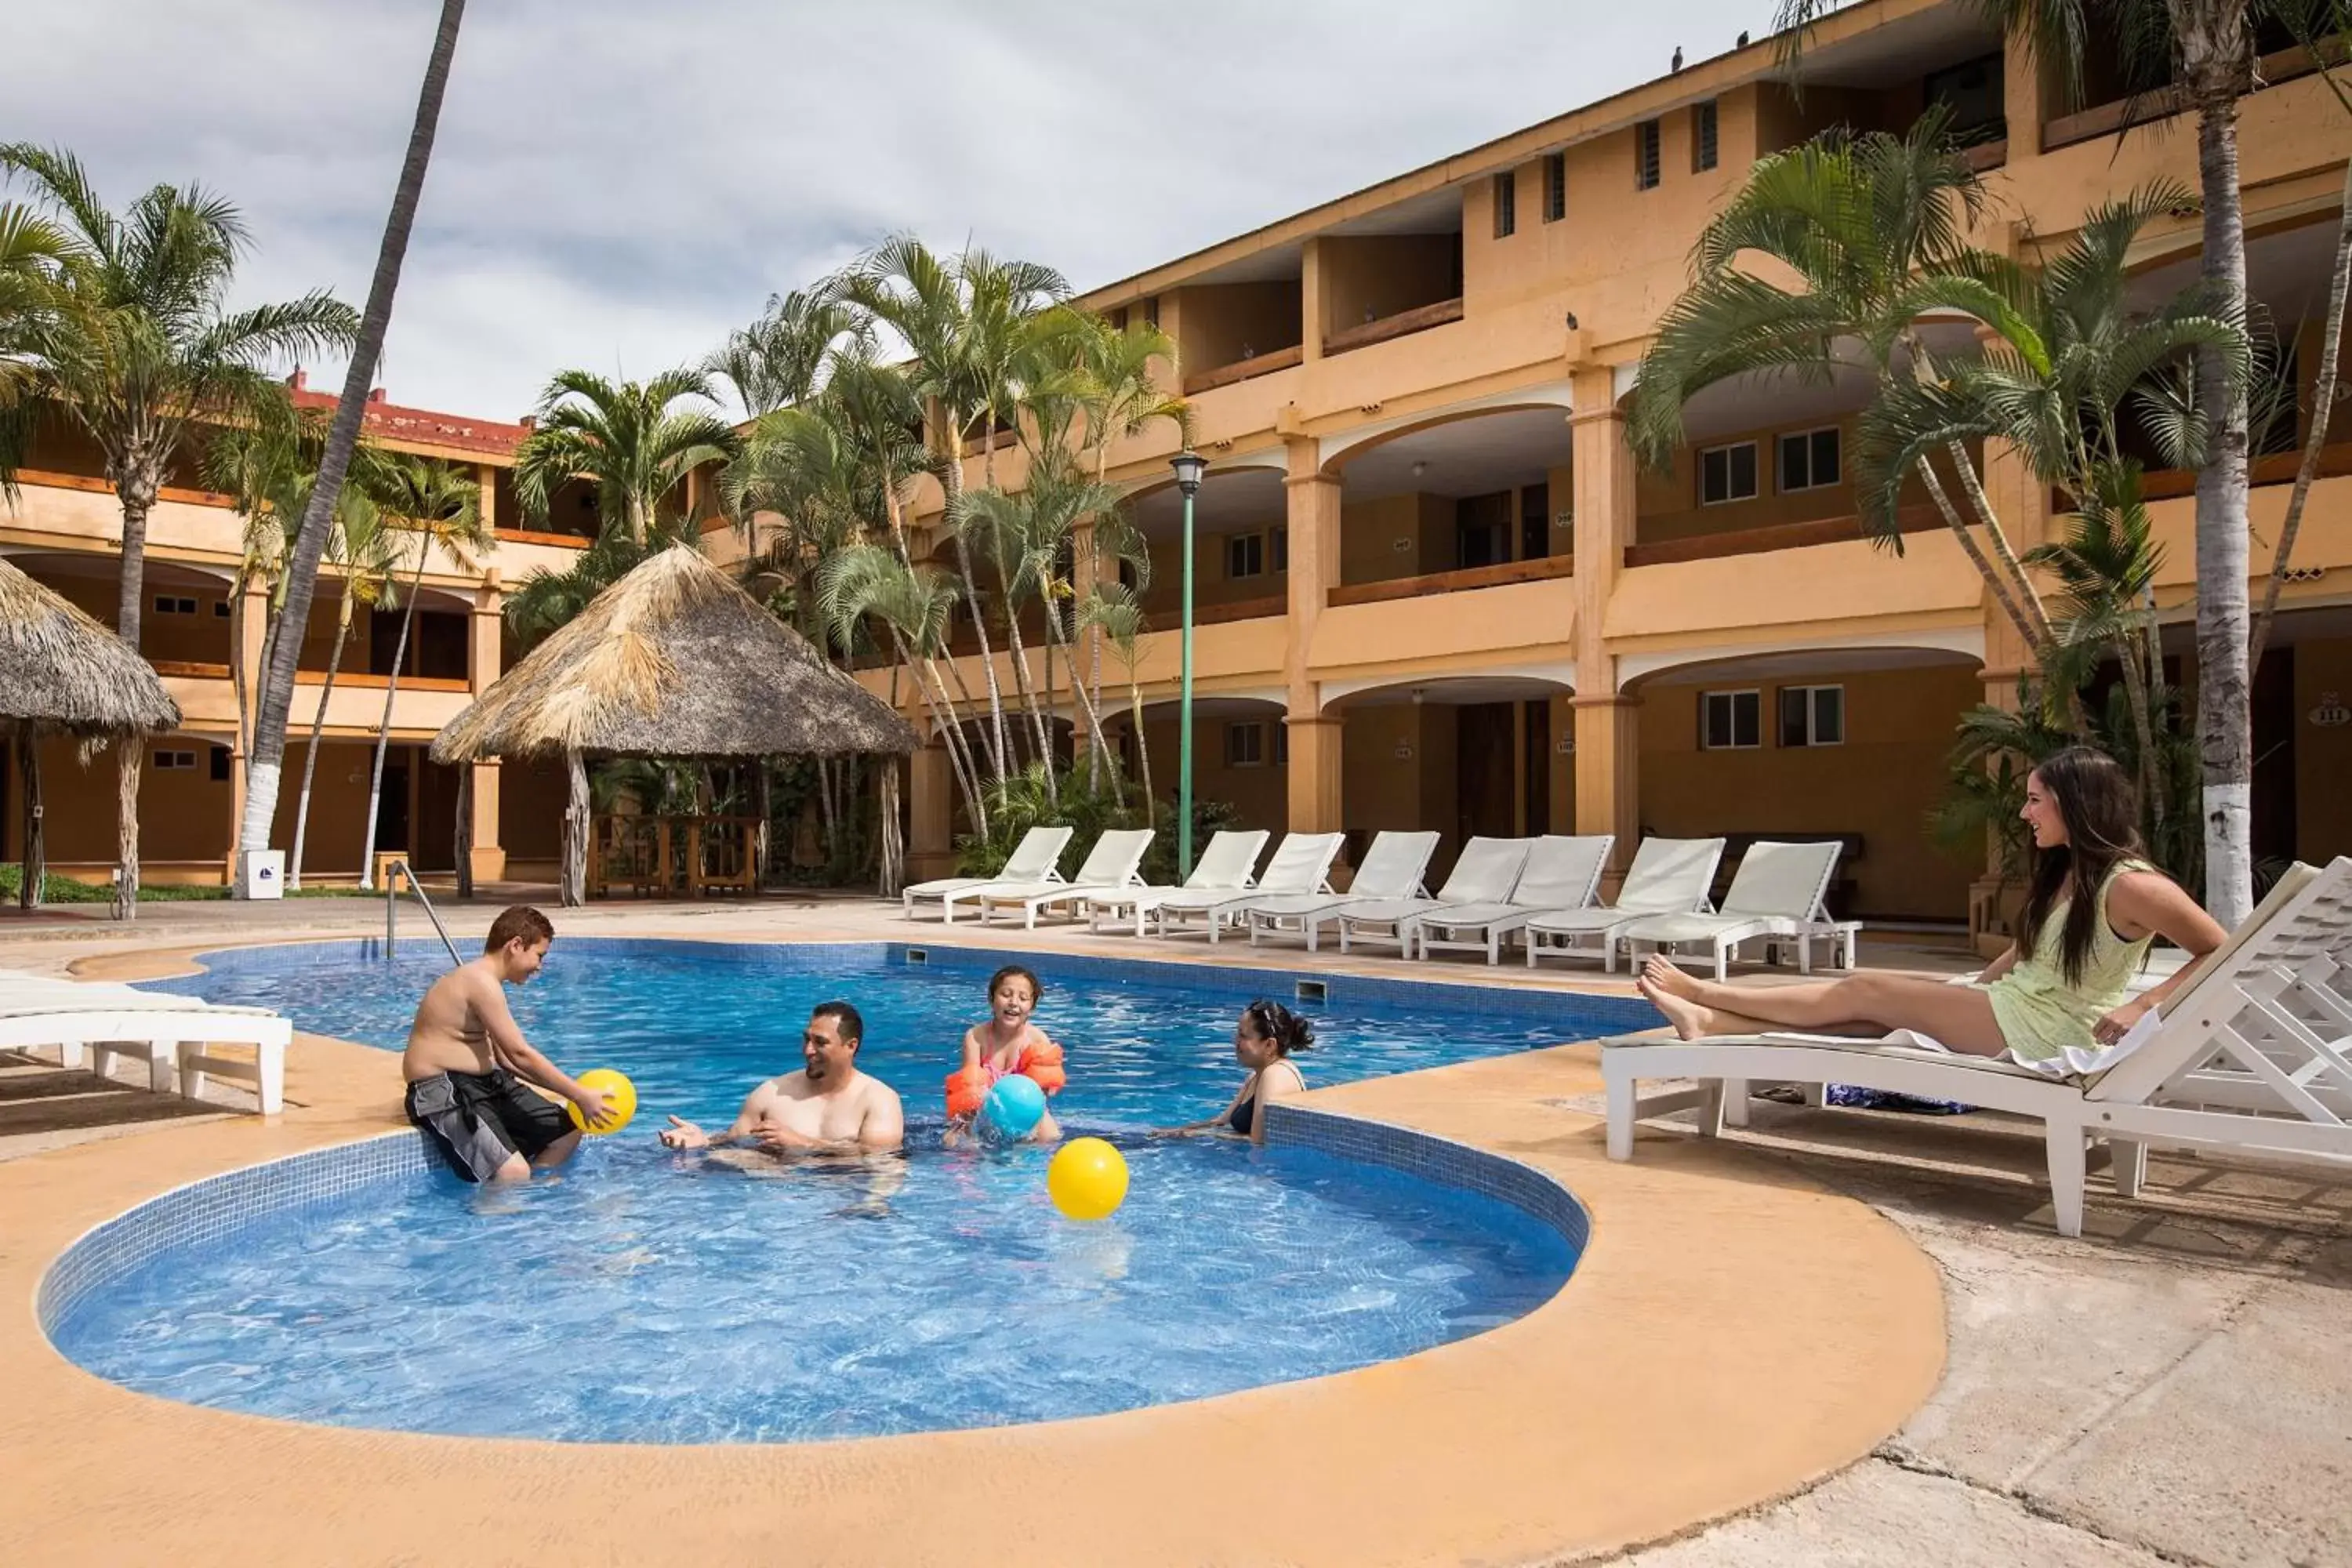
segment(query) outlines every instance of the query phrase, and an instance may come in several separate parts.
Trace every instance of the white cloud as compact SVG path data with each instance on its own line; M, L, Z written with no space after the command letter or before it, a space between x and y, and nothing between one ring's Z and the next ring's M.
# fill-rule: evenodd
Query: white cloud
M703 354L773 291L804 283L888 232L908 229L946 248L966 239L1057 266L1082 289L1138 270L1656 76L1677 44L1699 59L1769 26L1774 0L1692 0L1638 8L1527 0L1396 10L1342 0L1195 0L1188 7L1016 0L978 8L940 0L873 0L825 6L606 0L478 0L468 12L382 376L396 400L491 417L515 417L561 364L644 374ZM201 181L243 205L258 244L239 291L254 300L328 286L356 304L363 296L439 5L423 0L86 0L11 16L11 96L0 109L0 135L74 148L117 205L154 181Z

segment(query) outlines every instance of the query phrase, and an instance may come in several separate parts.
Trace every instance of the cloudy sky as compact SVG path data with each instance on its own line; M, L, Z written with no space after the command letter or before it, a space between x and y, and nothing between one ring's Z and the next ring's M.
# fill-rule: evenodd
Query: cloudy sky
M637 376L703 355L775 291L812 280L887 233L908 229L944 249L976 242L1058 267L1083 290L1659 75L1677 45L1697 60L1769 27L1776 0L1475 0L1402 7L1369 0L472 0L379 381L398 402L509 419L527 410L551 371L568 364ZM241 205L257 242L238 289L247 302L325 287L362 301L410 121L438 0L79 0L13 8L0 138L63 145L80 154L115 206L154 182L201 182Z

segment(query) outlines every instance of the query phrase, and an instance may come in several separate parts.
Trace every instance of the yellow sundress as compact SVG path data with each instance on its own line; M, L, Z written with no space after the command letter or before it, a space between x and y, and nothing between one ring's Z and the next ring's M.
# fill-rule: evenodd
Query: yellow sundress
M2154 870L2146 861L2131 860L2117 863L2099 889L2100 918L2095 921L2093 945L2078 984L2067 984L2060 954L2070 900L2057 901L2043 922L2033 952L2021 957L2008 973L1979 987L1986 990L2011 1057L2021 1062L2048 1061L2061 1057L2064 1047L2096 1049L2092 1029L2097 1019L2125 1002L2128 981L2146 955L2151 938L2127 942L2115 932L2106 913L2107 896L2116 878L2127 872Z

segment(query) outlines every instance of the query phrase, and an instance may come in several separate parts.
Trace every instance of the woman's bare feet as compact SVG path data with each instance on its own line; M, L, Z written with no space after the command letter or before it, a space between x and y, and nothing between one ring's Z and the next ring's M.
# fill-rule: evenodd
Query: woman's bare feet
M1698 1002L1700 995L1699 982L1664 956L1654 953L1644 960L1640 978L1652 987L1688 1002Z
M1645 971L1636 984L1638 992L1663 1014L1680 1039L1690 1040L1705 1037L1712 1016L1709 1010L1685 997L1664 988L1646 966ZM1654 958L1650 964L1657 964L1662 962Z

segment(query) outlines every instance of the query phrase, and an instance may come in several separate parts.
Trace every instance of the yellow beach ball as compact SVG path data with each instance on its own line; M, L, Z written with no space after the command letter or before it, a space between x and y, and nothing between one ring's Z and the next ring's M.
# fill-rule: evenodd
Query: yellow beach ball
M1122 1205L1129 1187L1129 1170L1122 1155L1113 1145L1097 1137L1081 1137L1071 1142L1055 1153L1048 1167L1048 1190L1055 1207L1066 1216L1079 1220L1097 1220L1112 1214Z
M575 1126L592 1134L606 1135L620 1131L633 1119L636 1107L636 1094L633 1083L626 1076L614 1069L597 1068L582 1074L578 1080L582 1087L604 1094L611 1112L601 1121L593 1127L586 1122L577 1104L566 1102L566 1110Z

